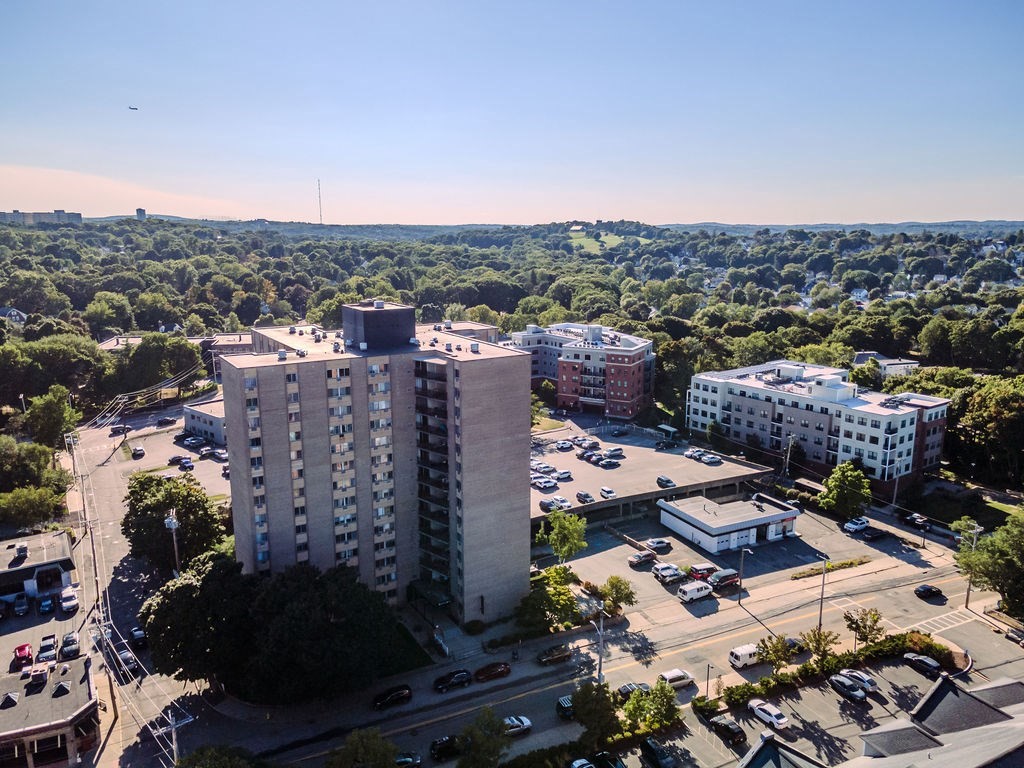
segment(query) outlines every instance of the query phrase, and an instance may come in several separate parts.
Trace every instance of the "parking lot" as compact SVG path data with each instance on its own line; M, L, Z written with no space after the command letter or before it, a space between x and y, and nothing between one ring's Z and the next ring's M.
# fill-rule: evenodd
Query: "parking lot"
M582 506L575 495L580 491L590 493L595 499L595 503L584 508L616 507L637 497L649 497L653 494L669 499L673 495L672 488L658 488L657 477L666 476L677 486L726 481L732 478L754 477L764 472L755 465L722 456L723 463L713 466L683 456L686 445L664 451L655 448L656 440L642 433L630 431L627 435L612 436L610 430L594 436L602 451L612 448L621 448L623 453L615 458L620 466L606 469L577 458L576 454L580 449L573 445L571 449L558 449L557 442L581 436L582 432L567 428L546 434L544 444L533 448L530 459L544 462L558 470L570 470L573 479L558 481L555 487L541 490L531 486L531 517L542 517L545 513L540 507L540 501L562 495L575 507ZM613 500L602 499L598 491L603 487L611 488L616 494Z
M185 474L179 465L167 463L172 456L186 456L192 460L195 468L190 471L214 500L218 502L226 500L230 493L230 480L222 474L227 464L210 455L205 458L199 456L200 446L186 447L182 441L175 442L173 437L181 431L181 426L177 425L161 428L145 427L129 433L127 443L128 448L144 447L146 456L133 460L127 451L118 452L119 459L129 464L124 471L141 471L173 476Z

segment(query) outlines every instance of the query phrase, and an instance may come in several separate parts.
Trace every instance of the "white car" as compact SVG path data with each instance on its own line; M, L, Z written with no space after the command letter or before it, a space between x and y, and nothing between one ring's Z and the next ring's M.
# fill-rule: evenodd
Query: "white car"
M700 458L701 462L706 465L717 465L722 464L722 459L717 455L708 453L704 453Z
M574 447L572 442L565 440L560 440L555 445L556 449L561 450L570 450Z
M661 538L652 538L644 541L644 546L649 549L658 552L666 550L671 546L668 540Z
M748 709L761 721L777 729L783 729L789 727L789 720L778 707L761 699L755 698L748 701Z
M532 485L539 490L546 490L551 489L557 487L557 483L549 478L532 481Z
M850 669L841 669L839 674L849 679L867 693L874 692L878 690L877 682L869 675L863 671Z
M843 526L843 531L850 533L855 533L863 530L870 525L870 521L865 517L857 517L846 522Z
M73 587L68 587L62 590L60 598L60 603L62 610L66 613L72 613L79 608L79 601L77 593Z
M605 499L611 499L616 497L616 494L614 490L608 487L601 487L599 491L600 496Z
M572 475L571 471L567 470L559 470L553 477L558 481L568 481L572 480Z
M572 506L571 502L563 496L553 496L551 499L552 502L562 509L570 509Z
M517 736L526 734L532 729L532 724L530 720L524 716L511 716L504 718L505 732L507 736Z
M556 471L555 467L543 462L538 465L539 466L534 467L535 471L539 472L543 474L548 474L552 473Z

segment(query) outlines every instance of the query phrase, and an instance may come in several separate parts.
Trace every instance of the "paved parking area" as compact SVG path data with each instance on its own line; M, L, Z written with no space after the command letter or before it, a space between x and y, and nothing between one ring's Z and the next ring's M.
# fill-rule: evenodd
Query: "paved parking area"
M543 499L558 495L566 497L575 507L580 506L576 499L576 492L583 491L591 493L597 500L594 506L620 503L635 495L661 492L655 480L660 475L665 475L679 487L696 483L720 481L735 477L760 475L765 470L751 468L751 464L734 461L723 455L723 464L712 466L682 456L686 446L664 451L655 449L656 440L636 433L614 438L608 433L594 436L603 450L614 447L623 448L624 457L618 457L621 466L610 469L603 469L576 458L576 446L569 450L559 450L554 446L557 441L574 437L584 433L567 428L545 434L545 444L532 449L530 458L546 462L559 470L570 470L573 476L571 480L561 481L556 488L541 491L531 487L531 513L534 518L543 516L538 503ZM599 497L600 487L611 487L616 493L618 501L606 502ZM673 492L665 488L661 495L668 496ZM524 478L523 483L529 483L529 478Z
M200 459L198 455L198 449L187 449L179 442L174 442L173 438L182 428L178 425L159 429L145 428L130 433L127 442L128 447L143 446L147 454L141 459L128 459L123 451L118 452L118 459L126 463L125 472L141 471L175 476L185 474L177 465L168 465L168 460L175 455L189 456L193 461L196 468L191 471L209 495L217 502L225 501L230 495L230 481L222 475L222 470L227 464L212 458Z

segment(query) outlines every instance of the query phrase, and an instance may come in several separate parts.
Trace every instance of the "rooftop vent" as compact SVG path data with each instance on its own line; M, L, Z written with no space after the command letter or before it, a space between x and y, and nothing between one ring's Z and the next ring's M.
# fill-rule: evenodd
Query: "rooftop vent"
M342 338L342 333L339 329L339 331L335 331L334 337L339 339Z
M471 353L479 353L479 344L477 343L471 343L469 348Z
M299 329L297 332L300 336L304 335L305 331L303 329Z
M452 321L450 320L444 320L444 328L447 329L451 329L452 327Z
M361 351L365 351L367 348L367 343L365 342L360 342L358 346Z
M21 695L17 692L6 692L0 700L0 709L7 709L16 706Z
M342 346L340 342L334 342L332 346L333 350L333 352L337 353L341 351L341 346Z
M286 360L287 358L287 351L285 350L279 350L278 353L278 360Z
M374 300L373 307L376 309L383 309L385 305L384 301L380 300L376 300L375 302Z
M457 344L455 347L456 351L462 351L462 346L461 344Z
M53 688L52 696L56 698L61 696L68 695L71 691L70 684L66 681L59 681Z
M452 344L450 343L446 343L445 346L445 351L451 352L452 350Z
M436 331L440 331L442 330L442 326L440 324L436 324L433 326L433 330Z
M321 334L317 332L317 333L314 334L314 339L315 343L320 343L321 341Z
M305 357L307 354L307 350L303 349L299 349L296 354L300 357Z
M289 334L295 334L297 330L295 326L290 326L289 329Z

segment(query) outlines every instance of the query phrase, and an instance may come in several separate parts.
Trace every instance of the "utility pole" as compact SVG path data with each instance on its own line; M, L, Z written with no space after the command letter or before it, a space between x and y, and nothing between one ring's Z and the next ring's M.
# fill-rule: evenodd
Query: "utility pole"
M592 620L590 622L594 627L597 633L598 641L598 673L597 677L599 685L604 683L603 668L604 644L604 621L605 613L602 609L599 616L600 626Z
M320 179L318 177L317 181L318 195L319 219L319 224L322 225L323 224L322 211L322 200Z
M969 608L969 604L973 582L973 573L969 571L968 576L968 582L965 601L965 609ZM976 549L978 534L984 530L982 526L976 525L973 530L972 552Z
M165 527L172 532L175 560L175 578L180 574L180 562L178 545L176 532L179 526L179 522L176 517L175 510L171 509L169 514L165 521Z
M789 477L789 472L790 456L795 437L792 433L787 436L787 447L784 460L783 477Z
M741 554L739 568L738 591L738 605L742 604L743 583L744 563L744 555L748 553L753 555L753 551L747 548L741 548Z
M822 561L822 577L821 590L819 604L819 614L817 627L820 633L822 628L823 618L823 605L825 590L827 567L830 561L828 556L819 554L818 556Z

